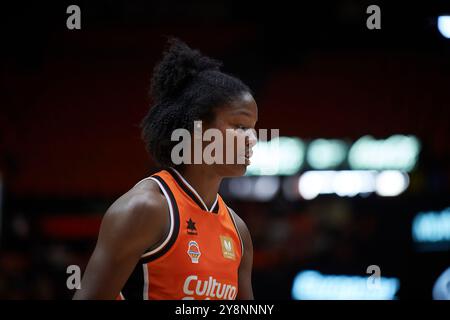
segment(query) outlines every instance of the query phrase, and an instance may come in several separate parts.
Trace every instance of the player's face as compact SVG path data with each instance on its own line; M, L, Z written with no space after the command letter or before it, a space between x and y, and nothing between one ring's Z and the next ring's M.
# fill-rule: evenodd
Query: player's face
M224 164L215 164L218 174L225 177L230 176L240 176L245 174L246 168L251 162L252 150L257 141L255 128L258 118L258 111L256 103L251 94L244 93L230 103L223 107L216 109L216 116L214 122L209 127L219 129L223 135L223 152ZM226 159L233 159L231 164L227 163Z

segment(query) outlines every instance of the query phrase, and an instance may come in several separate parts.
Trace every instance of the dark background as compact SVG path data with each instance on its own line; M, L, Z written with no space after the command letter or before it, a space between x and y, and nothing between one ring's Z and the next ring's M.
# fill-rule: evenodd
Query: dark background
M239 77L253 89L259 109L259 128L279 128L282 136L296 136L303 139L332 138L355 140L367 133L381 140L395 134L414 134L421 140L422 149L418 165L410 175L411 184L406 192L395 198L321 196L311 201L288 201L280 194L270 203L225 199L247 223L254 240L254 290L256 298L291 299L292 278L301 270L314 269L326 274L364 275L368 265L375 264L381 266L382 276L400 278L399 299L431 299L431 288L438 275L450 264L449 251L417 251L411 239L411 220L419 211L442 210L450 205L450 111L450 40L440 36L436 26L436 15L450 14L449 2L382 2L376 1L300 2L296 5L279 2L245 4L240 1L110 1L79 1L54 4L13 2L1 3L0 170L2 181L0 276L0 299L68 299L74 294L66 288L66 267L71 264L85 266L94 247L102 214L115 199L157 168L146 153L140 137L139 123L151 103L148 92L153 67L161 55L167 36L176 36L208 55L224 61L224 70ZM81 7L81 30L68 30L66 9L72 3ZM381 30L368 30L366 9L372 3L381 7Z

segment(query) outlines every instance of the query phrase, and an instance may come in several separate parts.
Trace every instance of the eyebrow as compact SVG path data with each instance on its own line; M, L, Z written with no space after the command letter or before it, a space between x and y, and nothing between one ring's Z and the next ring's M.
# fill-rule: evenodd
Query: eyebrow
M252 114L249 112L245 110L241 109L237 110L233 110L232 113L234 115L238 114L242 114L246 115L250 117L252 117Z

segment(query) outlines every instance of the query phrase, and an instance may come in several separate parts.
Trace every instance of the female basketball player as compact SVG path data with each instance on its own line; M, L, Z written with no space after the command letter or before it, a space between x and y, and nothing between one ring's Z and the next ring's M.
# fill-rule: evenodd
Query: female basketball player
M245 223L224 202L218 193L220 182L225 177L240 176L245 173L256 137L247 133L253 130L257 121L257 106L248 87L238 79L220 71L220 63L205 56L177 40L171 40L162 60L153 72L152 84L153 106L143 121L143 137L151 154L163 169L155 174L139 182L130 190L113 203L103 218L97 244L85 271L80 288L73 299L253 299L251 276L253 253L251 237ZM172 148L177 142L171 141L171 134L176 129L183 128L193 132L194 120L202 120L203 129L215 128L221 131L225 138L227 128L234 134L233 139L238 139L240 135L246 135L244 151L245 161L228 164L174 164L171 155ZM234 146L234 154L238 157L241 150ZM224 156L231 151L223 147ZM209 145L202 141L202 147Z

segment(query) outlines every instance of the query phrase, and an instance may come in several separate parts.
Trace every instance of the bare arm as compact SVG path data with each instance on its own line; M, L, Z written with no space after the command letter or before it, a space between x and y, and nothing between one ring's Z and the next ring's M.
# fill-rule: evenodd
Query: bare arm
M253 248L251 236L249 231L244 221L232 210L231 210L234 217L242 239L244 248L244 254L241 261L238 273L238 291L237 300L254 300L252 285L252 279L253 253Z
M82 280L81 287L75 294L73 299L115 299L124 285L145 250L160 240L164 235L164 231L168 224L168 208L165 199L160 193L154 182L149 181L145 187L147 189L132 190L116 201L108 210L103 218L96 247L88 263Z

